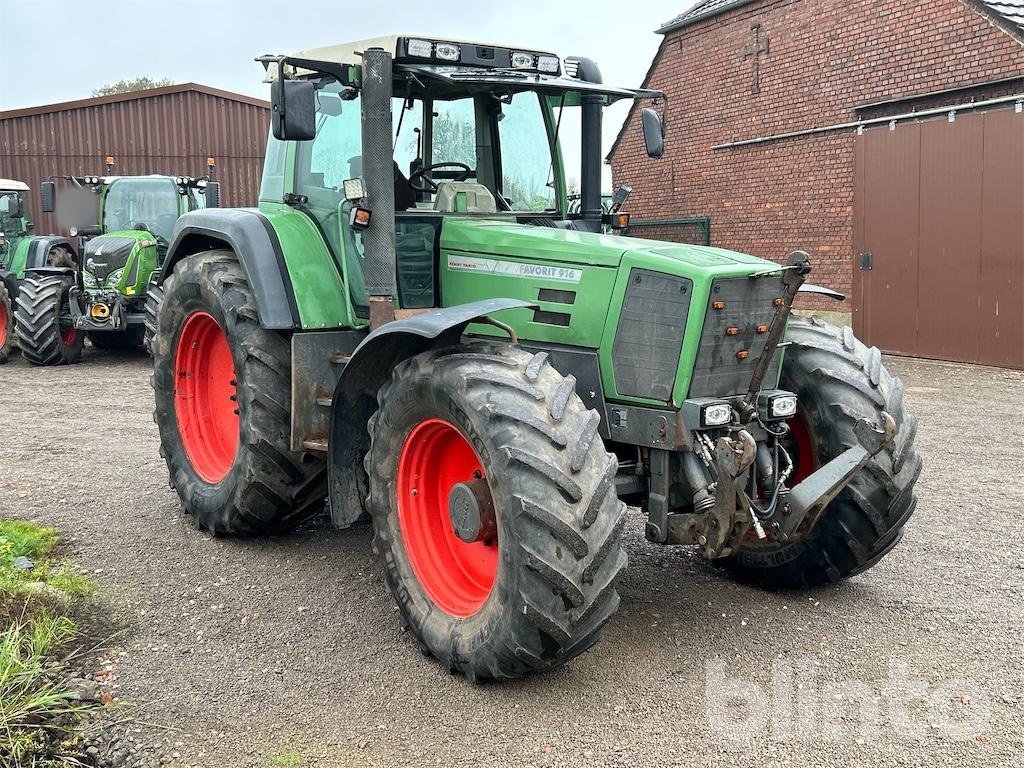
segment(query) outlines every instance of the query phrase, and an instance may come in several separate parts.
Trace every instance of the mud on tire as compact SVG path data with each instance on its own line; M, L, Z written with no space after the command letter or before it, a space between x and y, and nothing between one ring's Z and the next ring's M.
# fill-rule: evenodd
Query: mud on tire
M52 276L28 277L21 283L16 303L16 329L22 354L33 365L53 365L77 363L81 358L85 337L83 333L71 327L68 309L68 294L73 285L72 278Z
M833 327L819 318L791 318L787 339L794 343L786 349L781 386L799 396L800 411L818 467L858 443L852 427L860 417L878 424L878 414L884 409L894 418L898 430L893 445L873 458L824 511L814 528L800 540L784 546L753 543L723 563L740 578L770 588L804 588L832 583L865 571L875 565L900 542L904 526L918 503L913 489L921 470L921 460L913 449L918 420L903 408L903 383L883 366L880 352L856 340L851 329Z
M326 489L325 461L310 454L290 452L291 357L289 336L261 327L253 296L241 267L232 251L212 250L184 258L165 282L165 299L160 308L159 329L153 341L154 361L155 420L161 436L161 454L167 463L171 484L197 525L215 534L252 535L287 530L322 510ZM237 450L227 475L213 484L198 474L184 448L177 418L175 396L176 349L185 321L195 313L206 313L214 319L225 335L234 367L239 429Z
M379 409L370 422L371 446L365 464L370 480L370 500L375 532L375 549L383 558L387 583L404 618L424 649L450 668L475 680L512 678L561 665L593 646L620 603L615 584L628 559L620 543L627 512L615 493L616 458L606 452L597 431L599 416L576 397L574 377L563 377L549 365L546 353L531 354L514 346L481 343L459 348L428 352L401 363L378 394ZM400 526L399 465L407 437L418 424L433 420L444 420L471 443L485 474L496 512L498 557L492 588L479 609L462 618L447 613L431 600L413 569Z

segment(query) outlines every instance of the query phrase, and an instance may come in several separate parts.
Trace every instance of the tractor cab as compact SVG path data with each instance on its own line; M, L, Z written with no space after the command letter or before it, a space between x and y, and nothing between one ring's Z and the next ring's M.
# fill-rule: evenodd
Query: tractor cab
M20 240L29 235L34 226L28 218L26 194L30 189L27 185L19 181L0 179L0 270L8 269L11 265Z
M370 190L375 186L393 202L398 306L417 310L440 305L434 266L439 262L442 224L453 219L488 220L539 227L600 232L609 224L625 224L629 219L604 209L600 186L602 108L622 99L664 102L662 93L605 86L595 63L585 59L561 59L553 53L482 44L397 36L301 52L289 57L262 56L277 106L261 191L261 202L285 203L306 213L318 226L336 259L344 264L350 299L358 316L368 317L369 297L365 279L365 242L372 217L391 217ZM388 129L385 136L366 119L363 51L377 48L390 54ZM564 125L570 118L581 126L582 142L572 153L579 170L567 172L560 140ZM569 188L581 184L580 202L571 205ZM648 122L653 135L663 131L660 116ZM368 163L363 154L368 143L372 157ZM301 139L289 150L289 139ZM299 124L304 109L306 125Z

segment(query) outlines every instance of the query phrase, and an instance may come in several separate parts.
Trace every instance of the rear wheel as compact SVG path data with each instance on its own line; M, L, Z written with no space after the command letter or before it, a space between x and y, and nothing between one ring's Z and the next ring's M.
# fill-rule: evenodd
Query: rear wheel
M156 411L154 417L161 435L161 454L167 463L171 483L181 497L186 511L199 526L216 534L250 535L287 530L321 510L326 492L325 461L311 454L290 452L291 359L289 337L260 327L255 302L241 267L231 251L217 250L186 257L165 283L166 297L160 308L159 328L153 342Z
M370 421L371 447L366 459L376 550L383 556L387 582L405 621L427 651L470 679L511 678L563 664L593 646L619 604L615 581L627 563L620 541L627 513L615 494L616 459L606 452L597 431L599 416L576 397L574 378L561 376L547 362L547 355L499 345L475 345L425 353L400 364L379 394L379 410Z
M143 340L144 328L133 326L120 331L104 331L88 332L88 337L93 346L98 349L114 351L131 351L139 348Z
M748 539L742 550L724 563L741 578L771 588L801 588L829 584L862 572L874 566L900 542L904 526L917 504L914 487L921 470L921 461L914 449L917 420L902 407L902 383L883 366L880 352L857 341L850 328L834 328L818 318L807 319L794 317L790 321L781 386L799 396L800 410L790 425L789 451L795 463L793 485L847 449L859 445L852 428L860 417L878 425L881 410L888 412L898 425L894 444L874 457L831 503L810 531L797 531L797 540L784 544L767 544Z
M0 281L0 364L7 362L11 351L14 334L14 310L9 290L4 282Z
M37 365L54 365L80 362L85 338L83 333L75 328L71 317L68 296L74 282L69 278L52 276L28 277L20 286L16 303L16 329L22 354L31 363Z

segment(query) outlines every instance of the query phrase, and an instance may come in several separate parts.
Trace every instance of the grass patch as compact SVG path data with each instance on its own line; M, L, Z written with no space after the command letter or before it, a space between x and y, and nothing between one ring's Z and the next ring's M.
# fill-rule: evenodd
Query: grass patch
M304 760L301 754L295 750L291 750L286 752L269 754L266 758L267 764L276 768L291 768L302 765Z
M80 644L78 628L72 616L77 601L93 592L93 585L70 563L51 559L59 541L56 530L21 521L0 520L0 627L5 627L0 633L0 765L73 765L78 723L82 715L95 705L78 701L76 693L68 685L69 664Z

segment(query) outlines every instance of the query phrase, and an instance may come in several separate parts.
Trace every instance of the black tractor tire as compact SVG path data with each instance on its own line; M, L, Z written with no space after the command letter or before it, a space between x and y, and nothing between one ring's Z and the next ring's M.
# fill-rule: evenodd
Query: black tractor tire
M854 337L852 329L831 326L819 318L793 317L790 323L780 386L799 395L799 417L806 427L804 454L813 450L813 464L821 466L847 449L858 445L853 426L861 417L878 426L883 409L892 416L898 429L893 444L871 459L827 508L810 531L797 531L796 540L783 545L751 542L724 563L741 579L771 589L801 589L834 583L865 571L874 566L900 543L904 527L918 503L913 490L923 465L914 448L918 420L903 407L903 383L883 366L880 350L866 346ZM791 453L800 453L797 445Z
M375 552L383 558L387 585L420 646L450 669L473 680L514 678L562 665L593 646L620 603L615 583L628 562L620 541L627 514L615 491L616 458L607 452L598 433L599 414L587 409L576 394L574 377L563 377L549 364L547 353L532 354L510 345L474 343L466 346L427 352L400 363L378 393L379 409L370 420L371 447L364 463L369 477ZM408 548L404 536L416 536L409 526L403 531L399 493L412 500L417 490L405 491L399 466L406 466L405 447L415 428L439 421L471 445L493 500L496 522L496 569L489 593L485 590L468 613L445 610L429 595L409 556L417 547ZM424 498L432 498L424 478ZM451 573L441 569L442 584Z
M144 328L136 326L132 326L122 331L104 331L88 332L88 337L93 346L98 349L112 351L131 351L138 350L143 342Z
M32 364L41 366L77 363L81 358L86 334L71 327L68 309L68 294L74 284L70 277L41 276L27 278L21 283L17 298L15 315L19 346L25 359Z
M0 280L0 364L7 363L12 350L14 337L14 306L6 283Z
M155 283L149 283L144 308L144 330L143 346L147 353L152 355L152 341L157 331L160 306L163 300L164 292L163 286Z
M289 335L265 329L259 323L255 299L235 254L228 250L211 250L184 258L165 282L165 298L160 307L158 329L153 341L153 383L156 405L154 419L159 428L162 456L167 463L171 486L178 492L186 512L197 526L218 535L252 536L286 531L323 510L326 493L326 460L315 454L290 451L291 357ZM181 377L176 356L184 325L192 315L211 316L225 341L233 371L217 370L217 375L233 388L238 423L233 436L238 443L223 476L214 481L203 478L185 449L176 406L176 393Z

